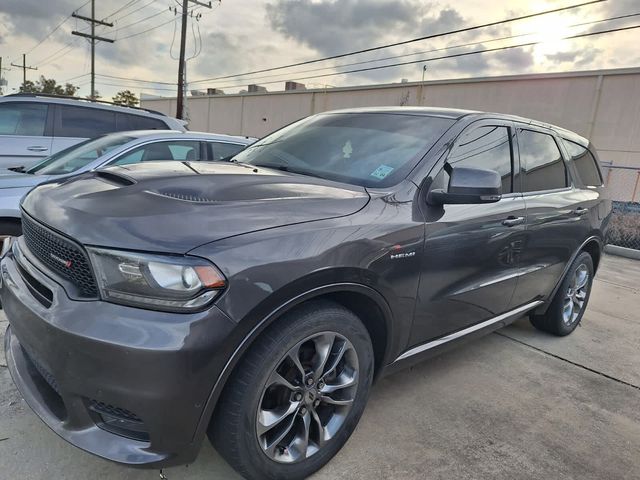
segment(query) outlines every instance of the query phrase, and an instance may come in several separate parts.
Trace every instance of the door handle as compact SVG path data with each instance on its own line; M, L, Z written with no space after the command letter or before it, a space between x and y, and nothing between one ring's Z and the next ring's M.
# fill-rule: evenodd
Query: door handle
M584 215L588 213L588 209L587 208L579 207L574 210L571 212L575 215L580 216Z
M502 221L503 226L511 227L523 224L525 223L525 217L521 217L509 216L508 218Z
M30 146L26 148L28 151L37 152L43 152L48 150L48 148L43 146Z

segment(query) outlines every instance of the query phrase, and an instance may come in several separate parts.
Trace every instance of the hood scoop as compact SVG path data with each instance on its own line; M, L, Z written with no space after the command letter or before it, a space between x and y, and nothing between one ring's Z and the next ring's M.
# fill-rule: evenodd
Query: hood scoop
M133 185L137 183L135 180L128 176L123 175L112 171L97 171L95 174L96 177L107 181L107 182L122 186L128 186Z

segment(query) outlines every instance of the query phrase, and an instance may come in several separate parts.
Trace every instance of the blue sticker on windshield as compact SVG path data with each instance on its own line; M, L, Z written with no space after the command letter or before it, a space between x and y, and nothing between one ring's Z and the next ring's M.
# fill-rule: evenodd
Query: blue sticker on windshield
M377 169L373 171L370 175L380 180L384 179L387 176L394 170L394 168L386 165L380 165Z

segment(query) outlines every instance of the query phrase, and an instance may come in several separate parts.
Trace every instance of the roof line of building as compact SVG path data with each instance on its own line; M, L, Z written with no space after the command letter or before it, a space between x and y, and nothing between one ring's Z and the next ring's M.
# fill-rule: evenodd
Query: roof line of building
M575 77L610 76L617 75L640 74L640 67L633 67L629 68L607 69L563 72L539 73L493 76L460 78L429 80L413 82L401 82L381 84L372 84L352 86L323 88L299 90L287 90L260 92L247 92L227 94L205 95L191 96L187 99L198 98L248 96L278 95L289 94L320 93L327 91L336 92L409 87L422 85L427 86L433 85L474 83L508 81L536 80ZM144 98L144 102L175 99L175 97L159 97L157 98Z

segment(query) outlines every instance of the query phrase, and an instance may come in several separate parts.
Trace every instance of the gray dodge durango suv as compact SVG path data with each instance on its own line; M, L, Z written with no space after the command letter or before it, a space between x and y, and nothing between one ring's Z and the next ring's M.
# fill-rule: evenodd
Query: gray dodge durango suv
M582 320L601 255L612 204L604 196L596 152L587 139L561 128L514 116L432 108L369 108L324 113L303 119L256 142L227 162L153 162L113 167L37 186L22 202L23 233L2 257L0 297L10 324L4 340L8 367L24 399L49 427L73 445L105 458L130 465L158 467L193 462L206 434L233 468L249 479L302 479L324 466L348 439L363 412L373 380L466 339L495 330L526 314L541 331L561 336L571 333Z

